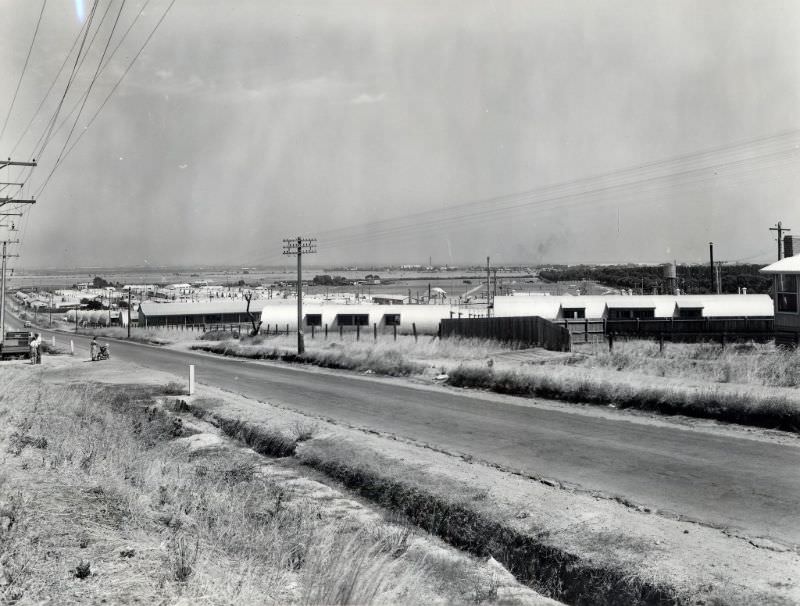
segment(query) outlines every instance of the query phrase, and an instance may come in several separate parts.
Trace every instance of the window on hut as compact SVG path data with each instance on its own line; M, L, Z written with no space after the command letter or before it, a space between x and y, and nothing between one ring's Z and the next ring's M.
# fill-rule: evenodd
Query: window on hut
M777 312L798 313L797 275L787 274L779 274L776 278L776 288Z

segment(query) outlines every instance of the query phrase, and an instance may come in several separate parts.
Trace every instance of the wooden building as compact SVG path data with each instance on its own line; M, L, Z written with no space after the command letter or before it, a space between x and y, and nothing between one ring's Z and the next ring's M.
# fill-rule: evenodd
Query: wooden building
M800 289L800 256L790 256L761 269L761 273L773 275L774 299L774 319L775 339L776 345L785 345L796 346L800 345Z

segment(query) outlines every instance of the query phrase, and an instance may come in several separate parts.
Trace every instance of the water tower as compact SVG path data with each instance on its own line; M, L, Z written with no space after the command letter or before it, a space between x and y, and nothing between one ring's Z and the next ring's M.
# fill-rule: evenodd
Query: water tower
M665 282L665 288L664 290L665 294L677 294L676 264L672 263L666 263L663 267L663 275Z

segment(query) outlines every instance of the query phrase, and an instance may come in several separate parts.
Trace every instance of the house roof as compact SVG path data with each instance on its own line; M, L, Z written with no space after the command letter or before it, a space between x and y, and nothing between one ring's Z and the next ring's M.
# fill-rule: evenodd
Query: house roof
M800 273L800 255L797 256L787 257L761 269L759 273L771 274L794 273Z
M676 307L680 309L701 309L705 307L705 305L703 301L699 299L691 299L679 297L676 300Z
M635 298L634 296L628 296L621 299L609 300L606 304L609 309L655 309L656 307L655 300Z
M599 318L604 317L606 309L655 309L655 317L668 318L674 316L676 308L703 308L703 317L772 317L774 313L772 297L762 294L726 294L720 295L711 294L707 295L607 295L556 296L540 297L514 296L497 296L494 301L494 311L496 316L516 316L535 315L548 319L558 318L559 309L585 309L586 318Z
M247 308L247 302L242 299L229 300L204 302L174 303L157 303L149 301L141 302L140 309L146 316L171 316L205 314L245 313ZM250 310L256 316L263 305L263 301L258 301L254 299L251 303Z

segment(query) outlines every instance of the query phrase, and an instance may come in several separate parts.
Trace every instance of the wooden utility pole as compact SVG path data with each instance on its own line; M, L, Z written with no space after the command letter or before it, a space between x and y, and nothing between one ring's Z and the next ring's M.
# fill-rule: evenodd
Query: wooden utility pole
M710 275L710 279L711 285L710 292L713 293L715 292L715 271L713 251L713 242L709 242L709 255Z
M2 262L0 272L0 341L5 337L5 303L6 281L6 276L7 258L12 257L18 257L18 255L11 255L7 253L7 245L10 244L18 243L18 240L13 241L2 241Z
M297 344L298 354L303 354L305 350L304 345L302 322L303 317L302 312L302 254L307 254L316 253L316 238L303 238L299 236L293 239L283 239L283 255L297 256Z
M490 264L490 258L488 255L486 259L487 283L487 319L490 315L491 301L491 295Z
M778 221L775 227L768 228L771 231L777 231L778 255L778 260L781 260L783 257L782 242L783 238L783 232L791 231L791 229L783 227L781 221Z
M128 313L127 334L127 338L130 339L131 331L131 289L129 284L128 293Z

